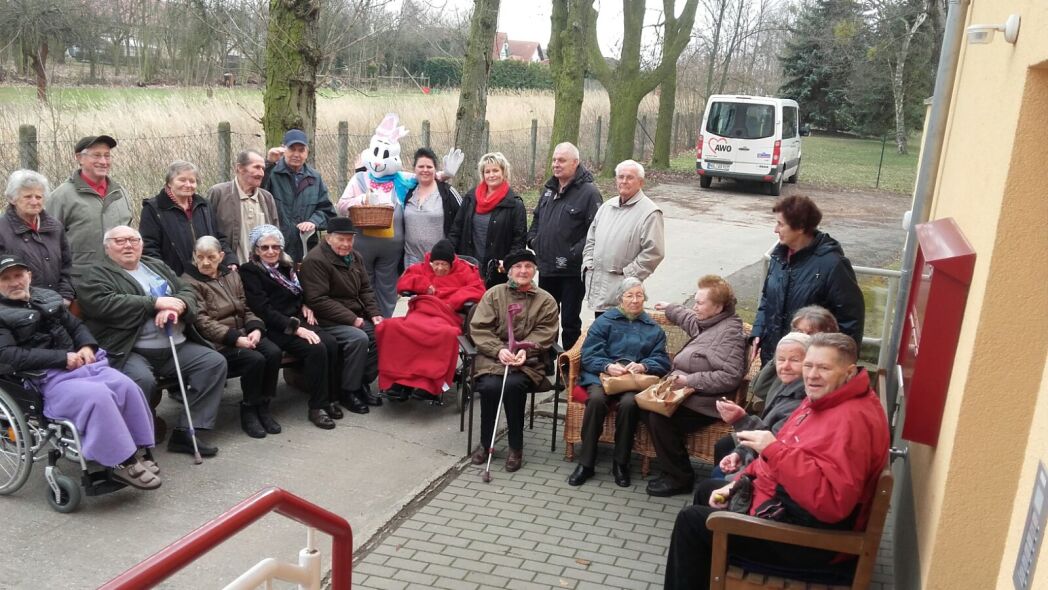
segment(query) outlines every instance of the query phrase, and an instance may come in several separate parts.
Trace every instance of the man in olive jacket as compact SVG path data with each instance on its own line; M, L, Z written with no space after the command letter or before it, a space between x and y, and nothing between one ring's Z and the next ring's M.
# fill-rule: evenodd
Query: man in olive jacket
M48 214L56 219L64 228L72 258L71 276L75 279L81 276L90 266L106 259L101 247L104 232L119 225L129 225L133 219L129 194L121 185L110 177L112 158L111 150L117 146L116 140L109 135L85 136L74 146L74 155L79 167L68 179L53 190L46 198L45 207Z
M570 349L581 334L581 313L585 287L582 279L583 253L589 229L603 200L590 172L580 164L580 155L577 147L566 142L556 146L553 153L552 166L553 175L543 187L527 237L528 245L535 251L541 287L552 295L559 305L563 348Z
M156 377L175 378L176 369L170 345L172 338L178 351L178 359L187 391L187 400L195 429L212 429L215 423L227 375L227 362L196 330L193 324L197 303L190 286L178 279L172 270L157 259L142 256L143 244L138 230L122 225L105 232L103 240L106 259L90 268L75 285L86 325L108 354L111 365L125 373L148 395L155 389ZM183 414L168 443L168 451L193 454L194 450L186 418ZM213 456L219 450L197 436L198 447L201 456ZM170 337L164 327L169 322L171 326Z
M369 405L381 406L382 399L370 391L370 384L378 375L377 350L374 335L374 326L382 322L382 317L361 255L352 249L357 231L351 220L345 217L336 217L328 220L326 240L310 251L303 261L299 277L303 288L305 304L311 309L320 327L332 335L340 345L344 361L340 403L353 413L369 413Z

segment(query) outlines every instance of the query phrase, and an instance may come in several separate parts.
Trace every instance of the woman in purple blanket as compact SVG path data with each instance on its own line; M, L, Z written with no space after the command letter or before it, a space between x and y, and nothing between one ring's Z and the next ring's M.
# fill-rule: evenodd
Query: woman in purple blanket
M124 374L108 366L105 355L83 323L67 310L60 295L48 289L31 287L32 274L24 261L14 255L0 254L0 374L19 372L43 372L37 380L44 402L44 413L48 418L70 420L80 432L82 457L111 468L113 479L139 489L155 489L160 486L159 469L148 450L154 443L153 423L150 410L140 388Z

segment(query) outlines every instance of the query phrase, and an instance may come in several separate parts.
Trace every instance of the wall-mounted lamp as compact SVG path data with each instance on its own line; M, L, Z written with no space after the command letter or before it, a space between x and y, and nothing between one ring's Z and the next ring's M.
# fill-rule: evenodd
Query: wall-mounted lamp
M1016 43L1017 38L1020 26L1020 15L1013 14L1009 16L1006 22L1002 25L980 24L968 26L966 30L969 44L990 44L993 40L995 31L1000 31L1004 33L1004 37L1007 42L1012 44Z

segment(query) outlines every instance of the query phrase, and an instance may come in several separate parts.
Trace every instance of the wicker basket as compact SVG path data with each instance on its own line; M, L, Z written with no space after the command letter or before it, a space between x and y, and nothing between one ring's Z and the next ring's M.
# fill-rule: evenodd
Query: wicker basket
M349 216L355 226L359 228L375 228L384 229L388 228L392 225L394 213L394 207L383 205L360 205L358 206L353 206L348 209Z

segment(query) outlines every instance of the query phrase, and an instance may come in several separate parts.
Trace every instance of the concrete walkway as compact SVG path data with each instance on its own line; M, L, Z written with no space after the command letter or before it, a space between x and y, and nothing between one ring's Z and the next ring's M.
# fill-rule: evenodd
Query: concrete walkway
M638 465L634 465L633 484L630 488L617 488L610 474L610 447L601 448L595 477L576 489L565 482L575 465L563 459L564 442L558 441L557 453L550 453L551 419L540 418L534 431L525 431L525 463L521 470L512 474L503 471L504 451L496 455L491 484L481 482L482 469L465 463L444 485L400 515L393 525L361 550L354 567L354 589L446 588L451 590L564 588L582 590L613 588L646 590L662 588L666 555L674 520L679 510L691 502L690 496L659 498L646 496ZM886 541L881 550L873 590L892 590L891 551ZM701 474L710 467L696 464ZM891 539L890 528L883 537ZM497 448L505 449L504 439Z

